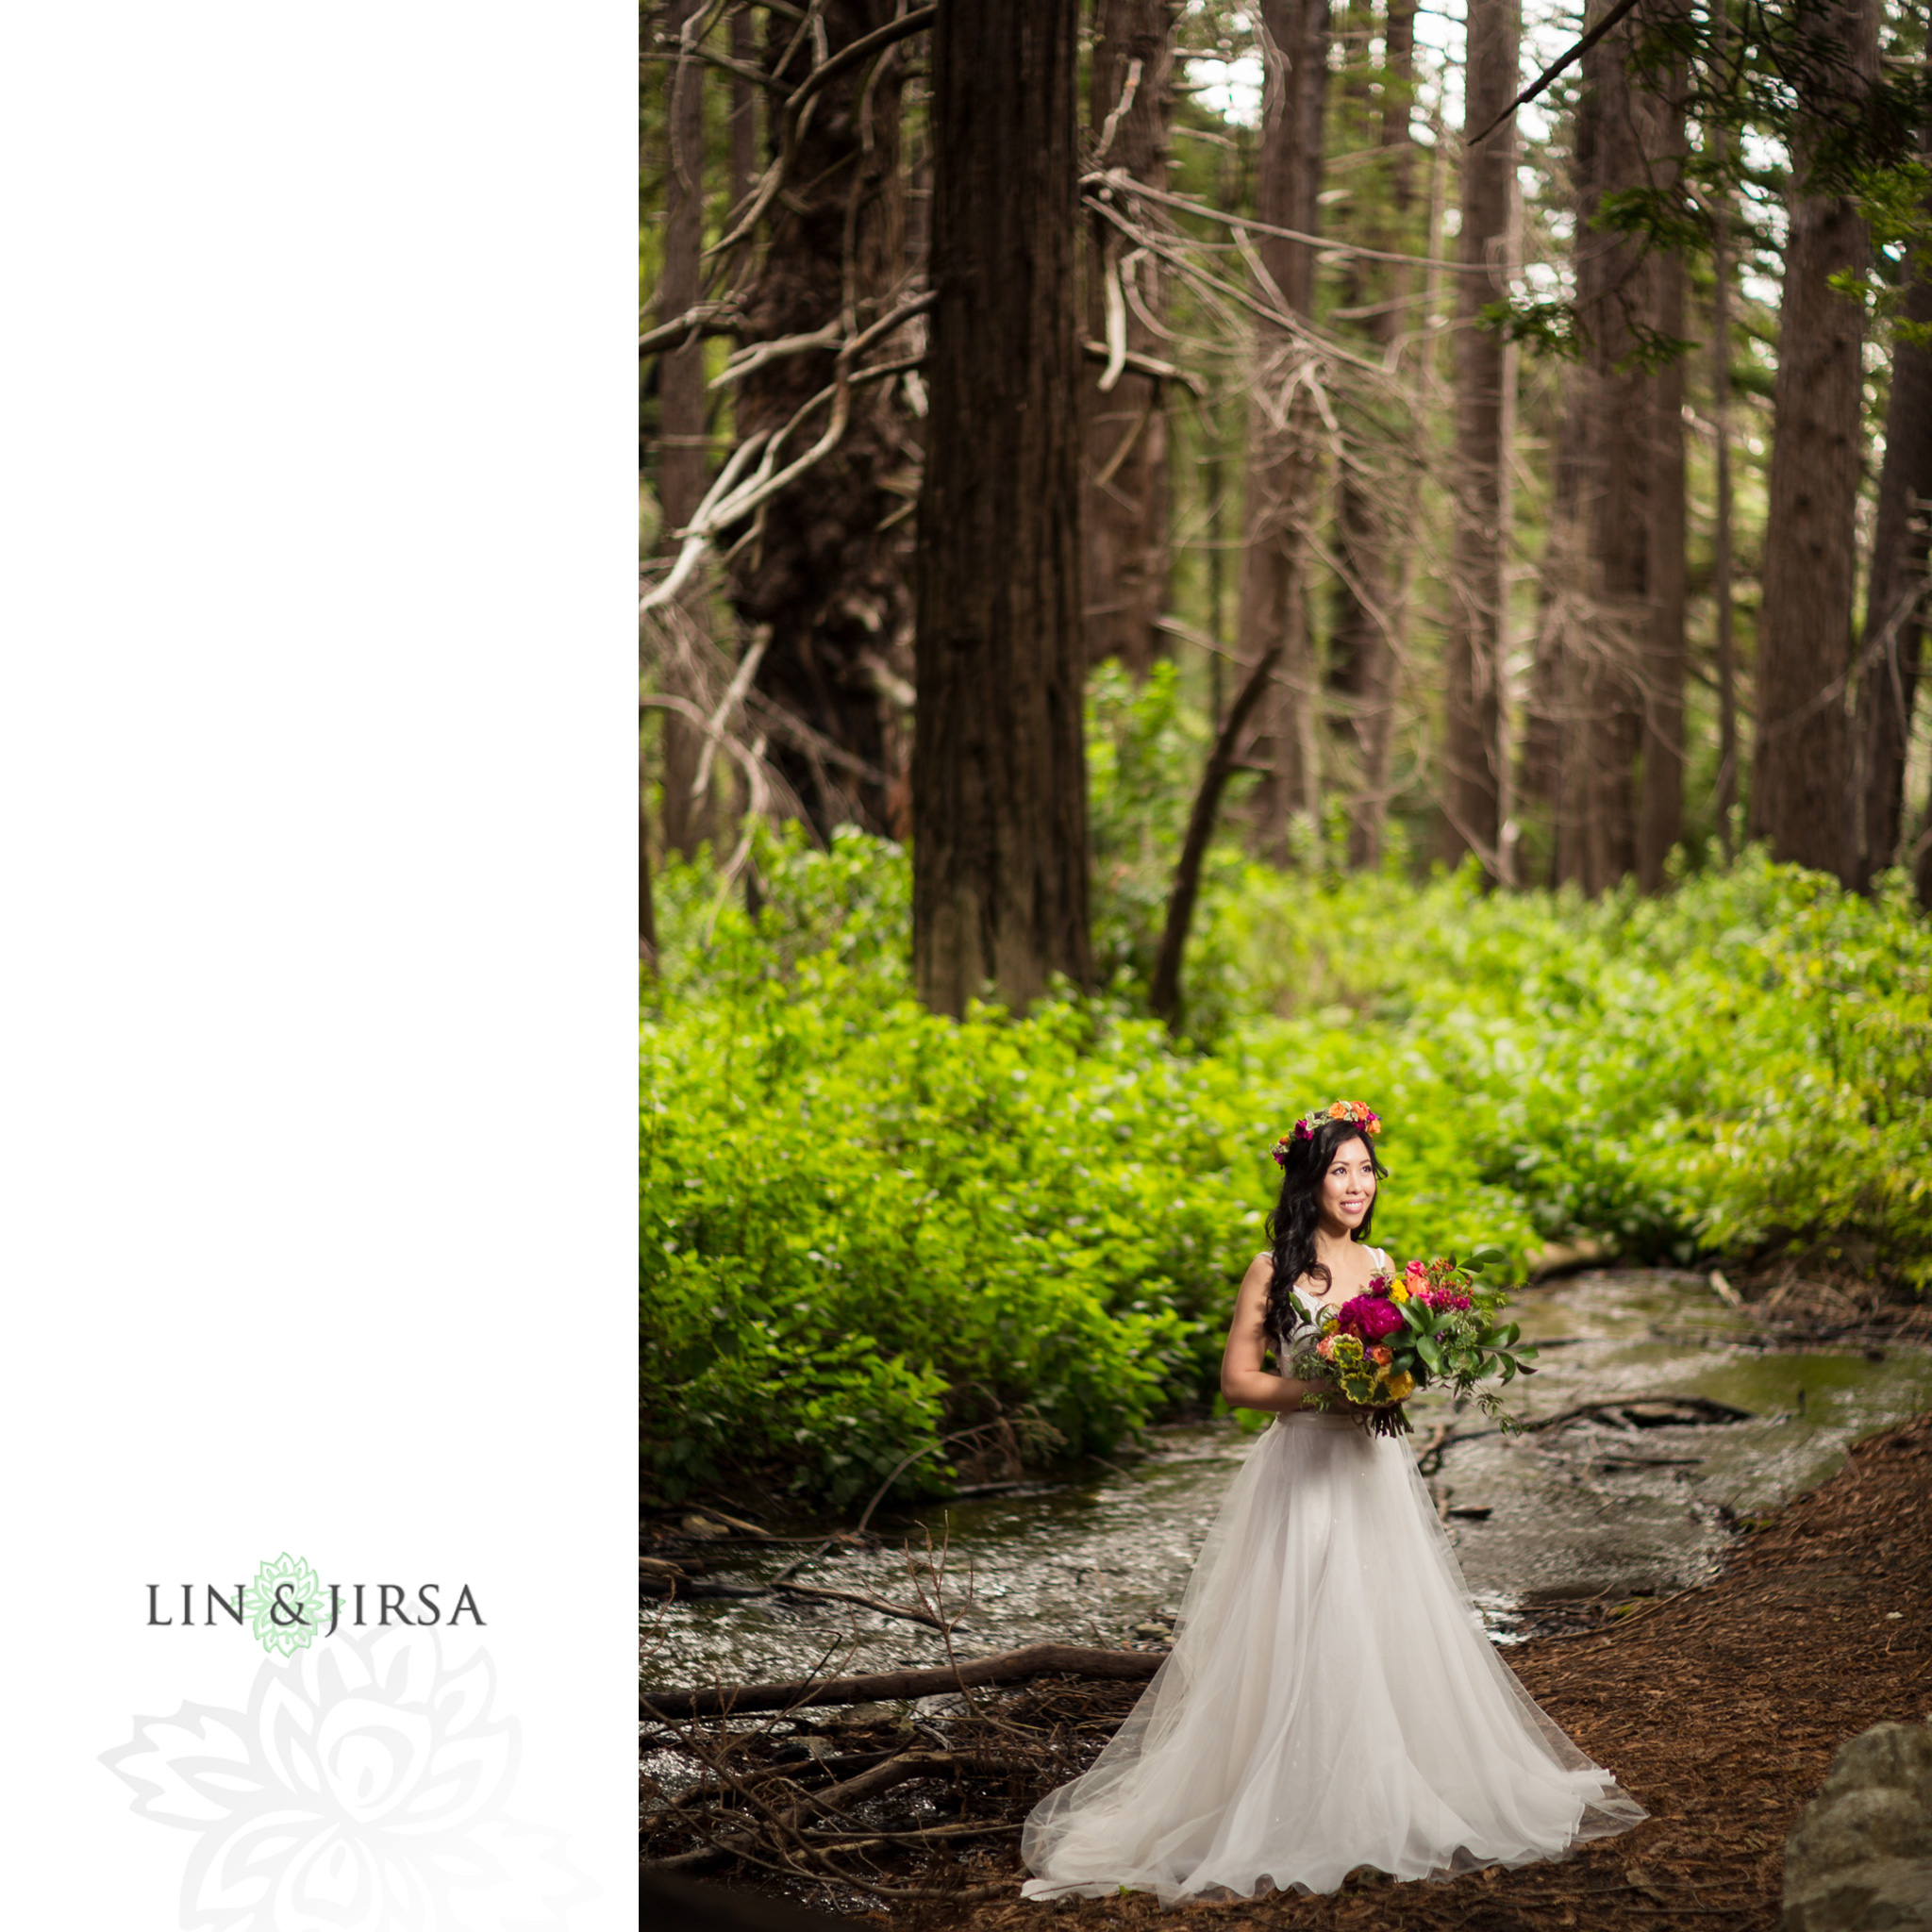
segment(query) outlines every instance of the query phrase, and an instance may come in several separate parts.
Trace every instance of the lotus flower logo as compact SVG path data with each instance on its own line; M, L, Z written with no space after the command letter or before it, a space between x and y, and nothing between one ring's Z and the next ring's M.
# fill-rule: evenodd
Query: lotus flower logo
M136 1720L134 1738L101 1759L137 1792L137 1812L196 1834L181 1889L181 1924L200 1932L508 1932L567 1925L569 1909L593 1890L560 1856L561 1835L513 1821L503 1810L519 1757L519 1726L490 1715L494 1675L487 1653L445 1669L439 1637L396 1631L303 1648L263 1659L244 1711L185 1704L173 1719ZM275 1574L270 1583L296 1584L300 1575Z
M262 1561L247 1595L254 1606L251 1633L271 1652L290 1656L310 1644L328 1619L329 1607L323 1582L306 1559L295 1559L286 1552L273 1562Z

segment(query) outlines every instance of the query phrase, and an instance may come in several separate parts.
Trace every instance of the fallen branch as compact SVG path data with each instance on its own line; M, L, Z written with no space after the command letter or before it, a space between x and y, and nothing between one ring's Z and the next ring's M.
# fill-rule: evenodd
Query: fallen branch
M641 1714L658 1721L914 1698L982 1687L1021 1683L1036 1677L1059 1674L1126 1681L1151 1677L1163 1660L1159 1654L1041 1643L951 1666L820 1680L640 1693Z
M906 1782L950 1773L958 1768L1004 1769L1002 1760L973 1753L909 1751L896 1756L850 1779L805 1796L800 1804L782 1813L767 1808L768 1821L782 1832L796 1835L813 1817L838 1813L841 1807L857 1805ZM652 1861L649 1869L669 1873L695 1869L725 1856L741 1855L758 1840L755 1832L724 1839L662 1860ZM740 1778L731 1779L743 1796L750 1797Z

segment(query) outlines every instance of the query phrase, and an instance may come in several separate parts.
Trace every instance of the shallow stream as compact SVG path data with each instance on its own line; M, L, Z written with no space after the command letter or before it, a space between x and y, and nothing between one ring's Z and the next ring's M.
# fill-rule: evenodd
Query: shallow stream
M1830 1475L1854 1440L1932 1407L1932 1349L1768 1346L1747 1316L1721 1302L1706 1276L1659 1271L1596 1271L1524 1292L1514 1307L1527 1340L1541 1344L1541 1373L1506 1391L1510 1413L1528 1423L1592 1403L1648 1405L1515 1435L1427 1395L1409 1404L1419 1451L1443 1422L1455 1429L1429 1477L1473 1592L1496 1641L1508 1643L1549 1605L1601 1595L1614 1601L1682 1588L1711 1574L1738 1527ZM796 1574L797 1582L913 1604L908 1552L926 1570L926 1540L945 1553L941 1589L958 1656L982 1655L1045 1639L1108 1646L1158 1637L1157 1623L1175 1608L1196 1553L1232 1474L1256 1440L1232 1420L1156 1430L1144 1457L1084 1465L1074 1481L878 1515L886 1550L824 1557ZM862 1672L944 1661L938 1633L851 1607L768 1599L644 1606L643 1683L659 1686L796 1678L824 1666ZM732 1551L717 1545L708 1580L752 1584L775 1574L795 1551ZM1747 1419L1710 1421L1725 1409Z

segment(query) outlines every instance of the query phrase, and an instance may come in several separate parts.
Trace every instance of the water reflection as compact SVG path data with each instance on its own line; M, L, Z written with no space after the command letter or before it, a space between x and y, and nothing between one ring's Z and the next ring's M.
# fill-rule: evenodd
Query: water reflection
M1553 1418L1584 1404L1655 1396L1699 1397L1749 1413L1747 1422L1628 1428L1588 1418L1509 1436L1434 1397L1412 1404L1419 1446L1442 1421L1456 1429L1432 1477L1471 1589L1498 1640L1507 1642L1537 1601L1670 1591L1708 1575L1739 1524L1830 1475L1852 1441L1932 1406L1932 1350L1892 1345L1877 1360L1857 1348L1774 1349L1697 1274L1604 1270L1527 1292L1517 1307L1526 1338L1543 1344L1542 1373L1510 1390L1510 1409L1524 1421ZM877 1520L897 1546L885 1553L824 1559L799 1579L910 1603L907 1546L923 1566L927 1537L944 1551L947 1603L973 1597L954 1643L958 1655L979 1655L1045 1639L1114 1646L1173 1608L1230 1476L1255 1440L1231 1422L1156 1431L1148 1457L1042 1492L924 1506ZM856 1671L943 1661L937 1634L861 1611L769 1602L651 1605L643 1614L645 1683L670 1684L804 1675L826 1656ZM784 1556L749 1556L727 1574L745 1583L775 1573Z

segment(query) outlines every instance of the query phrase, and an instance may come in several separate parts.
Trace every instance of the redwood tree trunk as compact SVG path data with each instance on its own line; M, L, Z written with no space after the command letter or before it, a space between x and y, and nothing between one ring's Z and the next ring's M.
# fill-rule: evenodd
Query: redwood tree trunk
M1445 701L1441 757L1442 851L1449 863L1474 850L1492 879L1497 878L1501 838L1500 733L1507 531L1505 525L1508 360L1503 335L1477 325L1478 310L1506 295L1516 128L1513 117L1463 154L1458 258L1468 272L1457 275L1456 391L1455 527L1444 667ZM1465 142L1494 121L1516 92L1520 19L1519 0L1470 0L1465 76Z
M1906 757L1921 661L1922 625L1920 611L1927 555L1926 516L1932 509L1932 352L1900 338L1894 348L1870 572L1854 751L1855 846L1850 883L1868 891L1876 874L1896 861L1901 832ZM1922 328L1932 323L1932 266L1923 249L1914 252L1906 271L1905 319ZM1922 207L1932 215L1932 197Z
M1104 391L1105 368L1089 361L1083 385L1083 536L1087 648L1090 663L1113 656L1137 675L1144 675L1161 648L1160 618L1167 569L1167 422L1158 381L1127 369ZM1157 188L1165 187L1173 75L1170 0L1102 0L1090 70L1090 131L1095 142L1108 142L1098 163ZM1126 245L1118 229L1095 216L1090 227L1091 267L1087 309L1090 340L1107 339L1107 273L1122 278L1158 319L1163 308L1152 259L1125 267ZM1130 351L1161 357L1164 347L1131 302L1124 304L1125 342Z
M1312 422L1302 391L1282 423L1265 394L1258 394L1250 412L1243 545L1236 649L1244 667L1257 663L1271 642L1282 642L1282 669L1262 704L1253 760L1265 770L1255 795L1257 847L1279 862L1289 857L1288 821L1297 811L1313 814L1317 804L1309 725L1314 707L1300 525L1307 517L1316 464ZM1304 233L1317 232L1328 42L1328 0L1262 0L1259 18L1269 51L1257 190L1257 219ZM1289 310L1306 316L1313 303L1314 250L1306 244L1263 235L1256 248L1265 272ZM1257 327L1257 389L1279 392L1292 374L1297 356L1291 337L1263 323Z
M1684 366L1679 358L1660 367L1651 379L1652 396L1647 563L1648 619L1642 692L1641 789L1639 804L1637 871L1641 889L1653 893L1664 888L1668 857L1681 837L1684 761L1684 685L1687 673L1686 621L1686 466L1683 419ZM1662 77L1668 92L1653 94L1647 104L1659 136L1650 179L1658 187L1668 187L1683 167L1686 148L1680 66ZM1682 341L1685 322L1685 265L1681 255L1662 252L1652 261L1657 327L1662 335Z
M933 29L932 316L926 464L919 524L916 743L912 774L915 979L931 1008L955 1015L988 986L1015 1009L1040 995L1056 971L1083 985L1090 979L1079 568L1078 361L1074 279L1077 0L981 0L941 8Z
M663 264L657 293L657 315L661 323L687 312L699 300L703 215L704 66L693 58L671 66L667 84L669 153ZM659 425L658 496L666 548L675 554L674 533L687 523L703 498L708 481L705 440L706 400L702 341L695 338L661 358L658 365ZM712 831L708 801L690 796L704 743L699 731L668 710L661 717L663 836L666 849L689 858ZM709 573L700 573L671 621L688 623L699 640L706 636ZM666 25L673 44L702 0L670 0ZM666 686L680 695L696 695L675 661L664 665Z
M1576 139L1580 206L1575 248L1579 312L1588 340L1585 363L1577 376L1583 414L1577 508L1581 575L1564 675L1557 873L1595 895L1635 871L1638 858L1636 765L1643 736L1645 678L1652 658L1651 530L1658 466L1655 452L1657 378L1626 363L1639 345L1637 326L1656 326L1658 272L1641 241L1592 226L1605 196L1646 186L1663 145L1652 98L1634 86L1628 66L1636 25L1626 21L1584 57Z
M880 381L853 391L849 425L838 449L767 507L761 538L741 553L731 573L731 594L745 625L771 626L756 687L806 732L774 737L768 755L822 833L842 821L902 835L889 802L907 750L900 703L911 671L910 528L905 521L880 528L907 501L898 485L915 470L920 454L898 381ZM900 169L900 99L909 41L898 42L820 90L783 193L773 203L767 254L746 301L743 344L813 332L839 322L851 295L850 322L862 328L904 298L905 206ZM834 352L824 350L772 360L738 385L740 435L778 427L833 378ZM829 0L820 12L830 55L895 17L893 0ZM794 24L774 13L767 46L774 62L794 38ZM869 360L906 351L912 328L870 352ZM780 79L803 80L807 62L802 47Z
M1767 841L1774 858L1845 875L1851 870L1846 805L1846 736L1842 687L1849 669L1856 566L1855 512L1859 479L1863 308L1827 286L1833 274L1862 271L1870 245L1866 226L1848 197L1807 192L1813 140L1803 133L1794 143L1794 192L1786 250L1756 683L1754 758L1748 820L1750 836ZM1824 0L1811 8L1812 25L1844 51L1853 75L1876 75L1877 0ZM1842 103L1801 102L1801 108L1842 109Z
M1349 862L1357 869L1376 866L1382 853L1399 638L1407 579L1398 550L1415 510L1415 470L1389 446L1408 425L1385 422L1363 407L1343 419L1352 441L1336 485L1336 541L1347 570L1339 579L1329 650L1331 681L1346 701L1357 758L1350 812ZM1380 166L1357 173L1350 238L1394 254L1413 248L1414 150L1409 130L1412 97L1414 0L1391 0L1385 23L1379 104L1371 103L1366 76L1352 82L1344 94L1352 120L1348 144L1374 142L1383 151ZM1372 264L1357 257L1347 262L1342 307L1370 308L1360 326L1379 356L1387 358L1402 328L1415 325L1407 301L1414 281L1407 263ZM1360 3L1344 14L1352 61L1367 62L1374 24L1369 6Z
M758 169L758 91L750 80L735 74L731 81L731 122L730 204L735 210L743 203ZM742 66L756 65L755 29L749 6L733 14L730 25L730 56Z

